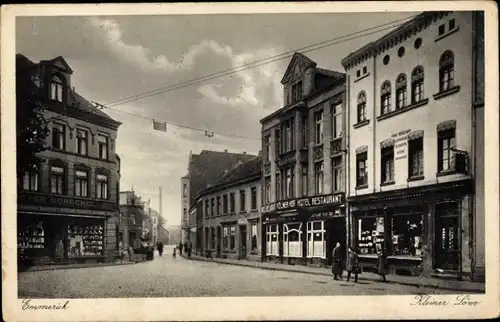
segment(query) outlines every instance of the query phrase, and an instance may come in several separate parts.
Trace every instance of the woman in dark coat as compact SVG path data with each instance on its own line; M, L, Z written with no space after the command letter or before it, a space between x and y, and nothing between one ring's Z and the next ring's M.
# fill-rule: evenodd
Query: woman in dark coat
M348 273L347 276L347 281L349 281L352 272L353 274L354 272L354 282L357 283L358 281L358 267L359 269L358 257L357 252L351 247L349 247L349 253L346 266L346 269Z
M388 272L387 256L384 248L382 246L382 248L378 256L377 270L379 275L382 276L384 282L386 282L386 275Z
M337 243L332 253L333 260L332 267L332 272L334 276L334 280L338 280L339 275L341 276L343 271L342 264L342 251L340 245L340 243Z

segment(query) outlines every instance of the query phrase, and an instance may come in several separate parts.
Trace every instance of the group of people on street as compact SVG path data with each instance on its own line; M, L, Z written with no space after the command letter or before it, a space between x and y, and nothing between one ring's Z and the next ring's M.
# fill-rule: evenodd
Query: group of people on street
M357 283L358 281L358 276L361 272L361 268L359 264L358 253L356 249L350 246L345 267L347 272L347 281L349 281L352 273L354 276L354 282ZM343 252L341 248L340 243L337 242L332 254L333 261L332 266L332 273L334 276L334 280L339 280L342 276L344 268L343 265ZM387 256L383 247L378 255L377 264L377 273L382 277L384 282L386 282L386 276L388 272Z
M174 248L173 257L174 258L176 258L176 254L177 248L179 251L179 255L182 256L183 250L184 250L188 257L189 258L191 258L192 249L192 245L190 241L187 241L183 244L181 241L178 246Z

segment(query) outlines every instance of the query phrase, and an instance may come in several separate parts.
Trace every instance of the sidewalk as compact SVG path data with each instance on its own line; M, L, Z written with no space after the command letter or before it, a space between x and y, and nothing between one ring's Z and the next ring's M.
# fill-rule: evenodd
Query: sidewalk
M399 284L408 286L423 287L427 287L446 290L476 293L485 293L485 284L476 282L452 280L444 280L427 277L404 276L396 275L388 275L387 280L391 283ZM197 255L192 255L191 260L205 261L231 265L250 267L271 270L275 270L299 273L330 276L332 275L329 268L279 264L240 260L220 259L218 258L210 259ZM364 272L358 276L358 280L366 280L379 281L382 279L376 274L368 272ZM185 253L181 256L186 258Z
M27 272L42 271L52 270L65 269L76 269L80 268L103 267L112 266L127 265L134 264L140 262L132 261L124 261L123 262L119 261L104 263L84 263L78 264L46 265L35 265L18 271L21 273Z

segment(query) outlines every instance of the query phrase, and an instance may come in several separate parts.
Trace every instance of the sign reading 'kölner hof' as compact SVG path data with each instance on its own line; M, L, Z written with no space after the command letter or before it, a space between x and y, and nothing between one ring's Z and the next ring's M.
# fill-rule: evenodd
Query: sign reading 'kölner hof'
M294 209L301 208L305 208L321 206L328 205L341 205L344 201L344 193L339 193L337 194L325 195L312 197L289 199L290 200L281 201L265 205L261 209L262 214L276 211L281 211Z

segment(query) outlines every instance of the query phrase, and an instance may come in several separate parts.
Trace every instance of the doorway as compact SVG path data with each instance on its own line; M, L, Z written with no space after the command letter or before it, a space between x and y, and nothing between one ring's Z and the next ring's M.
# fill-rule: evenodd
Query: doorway
M222 236L221 230L221 226L217 226L216 231L216 257L221 257L221 243L222 239L221 234Z
M450 203L444 204L436 205L436 220L435 239L436 243L435 259L436 267L441 269L458 270L460 257L459 232L459 220L458 203Z
M246 259L247 239L247 232L246 225L241 225L239 226L240 232L240 248L239 246L240 251L239 258L242 259Z
M347 252L346 247L346 236L345 217L338 217L325 221L326 231L326 251L327 265L331 267L333 260L332 253L335 246L337 242L340 243L341 248L344 262L345 261Z

